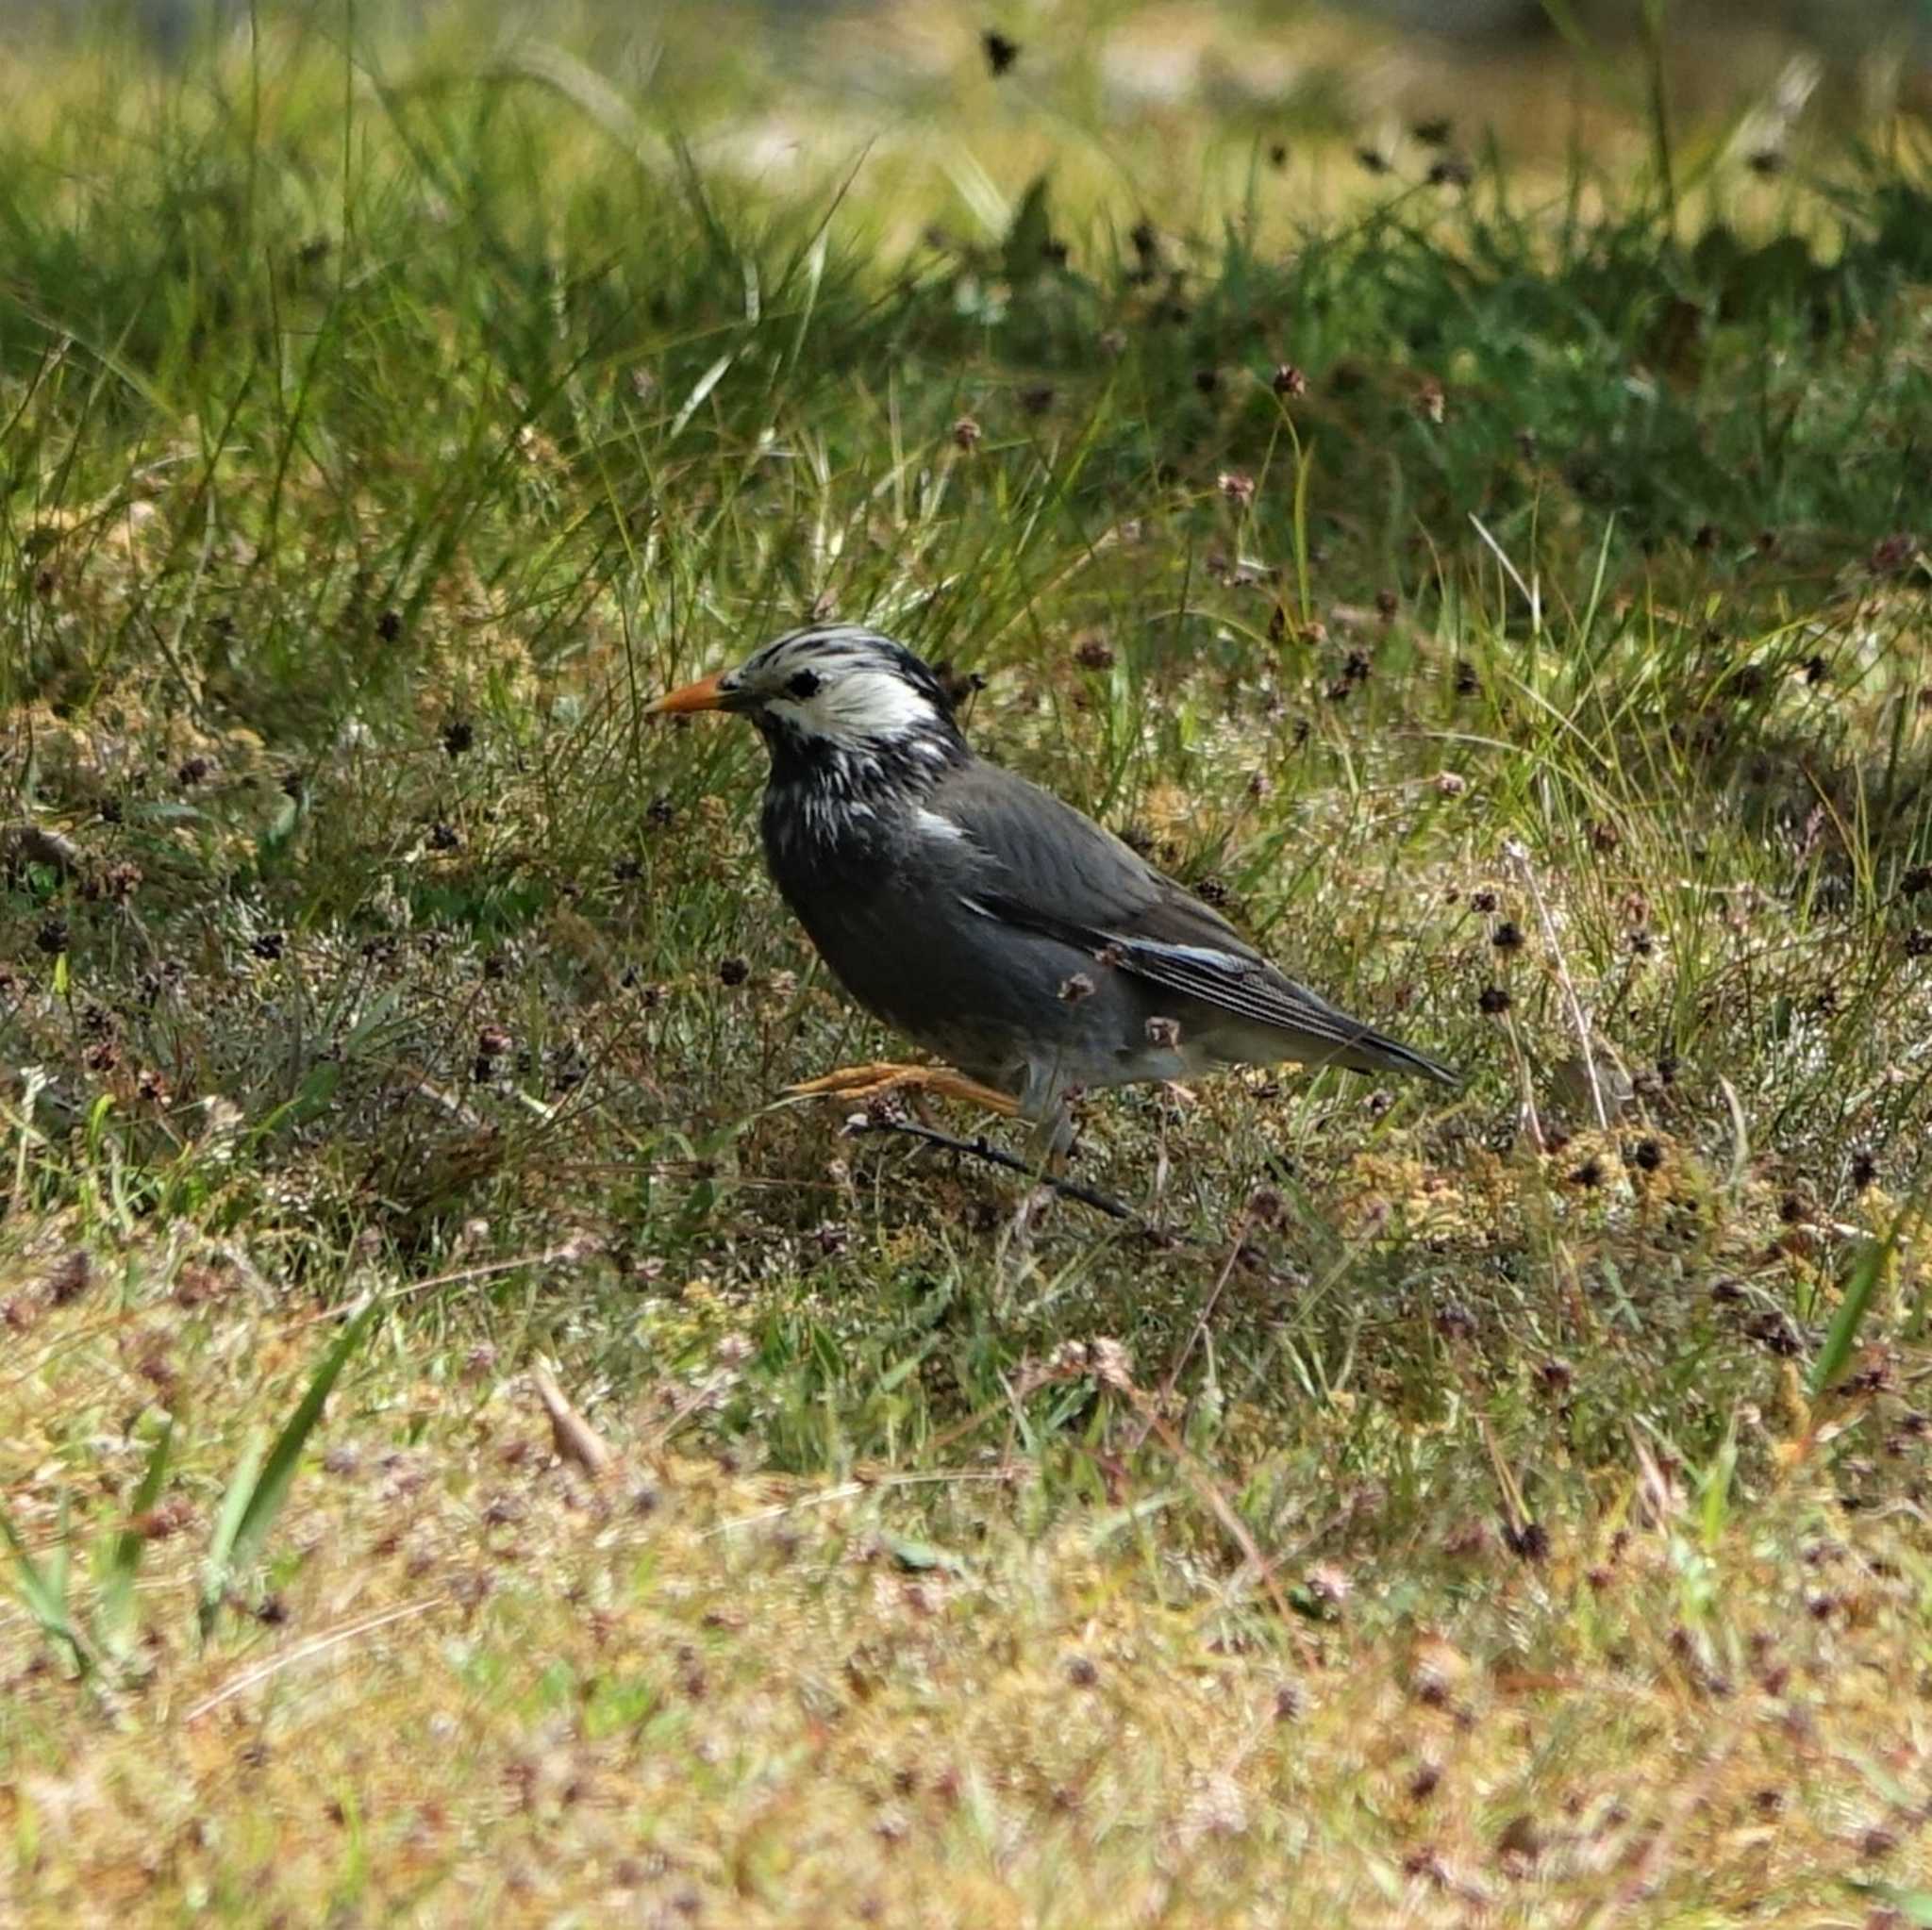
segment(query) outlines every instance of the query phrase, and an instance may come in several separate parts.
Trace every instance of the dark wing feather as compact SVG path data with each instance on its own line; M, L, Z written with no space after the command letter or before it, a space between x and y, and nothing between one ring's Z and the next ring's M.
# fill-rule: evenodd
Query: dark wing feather
M1334 1062L1412 1071L1453 1084L1454 1074L1437 1062L1374 1031L1282 973L1208 907L1147 864L1120 840L1052 794L994 765L975 760L954 771L927 800L927 807L958 826L983 859L973 877L973 901L987 914L1100 957L1141 979L1261 1026L1279 1029L1317 1047L1331 1046Z

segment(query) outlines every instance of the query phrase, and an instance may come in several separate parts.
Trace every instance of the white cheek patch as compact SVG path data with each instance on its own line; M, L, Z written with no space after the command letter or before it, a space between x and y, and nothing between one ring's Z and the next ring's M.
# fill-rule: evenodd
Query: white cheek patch
M902 738L927 730L935 720L931 704L918 690L891 673L863 667L828 672L822 688L809 698L774 697L767 707L803 733L839 744Z

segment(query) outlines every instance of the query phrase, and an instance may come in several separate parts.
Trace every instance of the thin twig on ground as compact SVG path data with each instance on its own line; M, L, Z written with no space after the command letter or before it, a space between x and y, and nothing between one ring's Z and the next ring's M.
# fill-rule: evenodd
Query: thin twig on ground
M1040 1173L1030 1162L992 1145L982 1136L968 1140L913 1122L890 1119L869 1119L850 1124L846 1130L855 1136L879 1132L893 1132L948 1150L976 1157L1035 1180L1061 1195L1076 1201L1119 1221L1169 1237L1136 1209L1113 1196L1077 1181Z
M1206 1338L1213 1313L1241 1255L1252 1209L1244 1209L1236 1224L1224 1260L1198 1313L1189 1336L1165 1373L1152 1407L1142 1406L1141 1429L1127 1452L1135 1453L1143 1445L1153 1426L1153 1413L1164 1410L1195 1347Z

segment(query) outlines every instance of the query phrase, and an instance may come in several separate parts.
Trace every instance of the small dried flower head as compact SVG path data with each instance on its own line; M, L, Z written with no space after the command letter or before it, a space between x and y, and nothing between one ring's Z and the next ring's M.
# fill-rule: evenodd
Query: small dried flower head
M385 608L377 619L376 629L379 639L386 643L394 643L401 638L404 626L403 617L395 608Z
M35 942L40 952L50 957L58 957L69 951L71 940L70 927L65 920L57 915L44 920L37 930Z
M1874 545L1868 558L1868 567L1874 574L1889 575L1901 574L1912 564L1917 555L1917 543L1909 533L1897 533L1882 540Z
M1470 902L1472 910L1480 915L1486 916L1494 912L1498 907L1498 897L1493 890L1482 889L1472 892Z
M1103 636L1096 634L1083 638L1074 650L1074 660L1083 669L1102 671L1111 668L1115 661L1115 654L1112 644Z
M1300 398L1307 393L1307 381L1303 369L1291 363L1282 363L1275 368L1271 384L1274 393L1286 398Z
M86 1249L75 1248L67 1253L49 1272L46 1277L46 1286L49 1298L56 1306L69 1304L86 1292L92 1277L92 1262Z
M1440 795L1454 798L1465 794L1468 789L1468 780L1462 774L1449 771L1441 771L1434 780L1434 787Z
M1877 1160L1870 1151L1861 1151L1854 1156L1850 1170L1852 1181L1857 1190L1862 1191L1870 1188L1876 1180L1878 1172Z
M981 36L982 51L991 75L995 78L1003 77L1014 65L1022 52L1021 45L997 29L987 29Z
M445 722L441 734L441 741L445 754L453 759L461 757L473 748L475 740L475 725L468 718L454 716Z
M1477 1002L1479 1010L1486 1015L1494 1016L1507 1012L1511 1007L1512 1001L1509 992L1502 987L1491 985L1486 987L1480 991Z
M1060 1343L1048 1357L1045 1372L1049 1377L1057 1379L1072 1378L1085 1373L1088 1363L1088 1350L1086 1343L1076 1340L1068 1340Z
M953 441L959 450L970 452L979 444L983 434L980 424L970 415L962 415L953 424L951 433Z
M1239 506L1245 507L1254 501L1256 486L1253 476L1241 472L1222 472L1218 478L1218 485L1224 497Z
M1550 1540L1547 1529L1539 1522L1526 1521L1519 1525L1506 1523L1503 1532L1504 1540L1511 1552L1527 1561L1538 1562L1547 1557L1550 1551Z
M1289 156L1289 151L1286 143L1278 141L1271 143L1267 153L1270 166L1278 171L1286 167Z
M1491 942L1495 949L1506 953L1521 949L1526 940L1520 925L1511 920L1505 920L1497 925L1491 936Z
M1116 1339L1102 1336L1091 1342L1089 1351L1090 1369L1102 1385L1117 1392L1129 1393L1133 1388L1131 1356L1124 1344Z
M1364 144L1356 149L1356 159L1362 169L1373 175L1387 175L1391 170L1391 162L1379 149L1372 145Z
M178 769L177 777L183 788L192 788L203 782L209 775L210 766L208 759L200 756L192 756L186 759Z
M1628 1162L1645 1173L1654 1173L1663 1164L1663 1150L1659 1142L1654 1138L1645 1138L1637 1141L1630 1151Z
M1391 588L1385 587L1378 590L1375 596L1375 607L1379 617L1385 622L1391 621L1398 612L1400 601L1397 591Z
M717 972L720 982L727 988L734 988L744 984L750 975L749 962L741 957L728 956L719 960Z
M1467 189L1474 182L1474 171L1468 159L1458 155L1444 155L1434 160L1427 171L1426 179L1429 186Z
M1347 1572L1337 1564L1324 1562L1313 1565L1305 1575L1305 1583L1309 1594L1317 1601L1328 1606L1339 1606L1347 1601L1353 1591L1353 1582Z
M1060 982L1057 995L1061 1002L1071 1005L1081 1003L1093 996L1096 988L1091 977L1082 973L1074 973Z
M1417 391L1415 404L1418 414L1425 421L1433 424L1442 424L1446 412L1446 394L1441 383L1434 378L1427 378Z
M1021 391L1020 401L1025 413L1033 417L1044 416L1052 408L1057 398L1057 391L1051 384L1036 384Z

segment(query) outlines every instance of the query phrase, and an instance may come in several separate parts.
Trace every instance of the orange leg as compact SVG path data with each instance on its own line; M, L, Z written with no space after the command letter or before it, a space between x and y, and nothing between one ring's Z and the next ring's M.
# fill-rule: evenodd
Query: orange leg
M847 1101L865 1102L895 1092L915 1092L965 1101L1004 1116L1014 1116L1019 1110L1018 1101L951 1069L890 1062L876 1062L845 1068L784 1089L790 1097L834 1097Z

